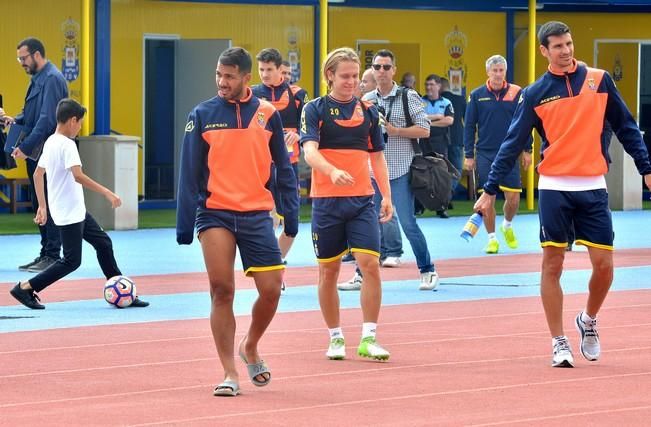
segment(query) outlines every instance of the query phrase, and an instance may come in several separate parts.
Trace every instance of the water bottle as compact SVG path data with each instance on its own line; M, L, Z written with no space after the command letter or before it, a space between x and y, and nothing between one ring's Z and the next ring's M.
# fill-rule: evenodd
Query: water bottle
M461 232L460 236L467 241L470 241L476 234L481 227L483 222L482 214L479 212L472 214L468 220L463 228L462 232Z

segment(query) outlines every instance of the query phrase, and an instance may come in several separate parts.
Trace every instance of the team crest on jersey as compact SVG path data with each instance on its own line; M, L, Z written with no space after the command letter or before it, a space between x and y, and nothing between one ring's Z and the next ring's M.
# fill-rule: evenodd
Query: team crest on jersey
M258 112L257 115L257 121L260 126L264 126L265 122L265 116L264 112Z
M186 133L191 132L194 130L194 125L193 120L189 120L191 121L188 121L185 127L185 131Z
M592 90L596 90L596 86L595 79L593 78L588 78L587 82L588 88Z

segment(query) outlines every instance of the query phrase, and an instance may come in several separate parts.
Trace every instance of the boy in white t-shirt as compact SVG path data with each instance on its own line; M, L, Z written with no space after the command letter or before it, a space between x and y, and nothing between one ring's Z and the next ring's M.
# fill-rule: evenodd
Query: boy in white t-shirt
M38 208L34 221L42 226L47 221L47 203L53 220L60 232L63 249L63 258L59 260L27 282L18 282L10 291L11 295L24 305L33 309L44 309L37 294L51 284L73 272L80 266L82 257L82 241L87 240L96 251L100 266L107 279L121 274L114 257L111 239L86 210L85 206L82 186L105 196L114 209L121 205L121 199L115 194L83 173L77 148L73 139L80 131L86 109L74 100L68 98L60 101L56 109L57 129L46 141L33 178L38 201ZM147 307L149 303L136 298L131 306L138 307ZM44 178L47 173L47 202L45 201Z

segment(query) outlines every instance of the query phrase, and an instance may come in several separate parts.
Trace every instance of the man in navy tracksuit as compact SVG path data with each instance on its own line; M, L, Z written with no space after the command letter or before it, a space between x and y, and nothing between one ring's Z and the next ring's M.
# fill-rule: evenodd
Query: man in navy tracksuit
M285 141L290 160L296 179L296 191L300 193L298 161L299 163L300 148L298 130L298 126L303 108L308 99L306 91L298 86L290 84L284 80L281 69L282 59L280 52L274 48L264 48L256 57L258 64L258 71L262 83L251 88L253 95L272 104L279 113L284 127ZM284 208L279 197L279 192L276 188L276 168L272 166L272 174L269 187L274 197L277 218L284 218ZM290 237L285 233L281 233L278 239L279 247L284 261L294 241L294 237ZM283 291L286 286L283 280Z
M510 128L493 164L482 195L475 205L475 210L483 212L494 208L495 196L502 178L509 173L523 149L527 146L532 129L536 128L541 137L541 161L538 165L540 237L543 254L541 281L541 297L553 344L552 367L573 367L574 361L569 342L563 331L563 293L560 283L570 224L574 225L576 243L587 246L592 266L592 275L589 282L589 293L586 306L575 318L575 325L580 335L580 351L587 360L596 361L600 356L600 344L596 326L596 317L606 297L613 279L613 228L606 187L605 175L608 170L607 143L603 137L606 119L627 153L632 157L647 186L651 188L651 163L639 129L610 76L603 70L590 68L574 60L574 46L569 27L562 22L552 21L544 24L539 31L540 51L549 61L548 71L522 93Z
M248 86L251 76L251 56L243 48L230 48L220 55L216 71L218 95L198 105L189 115L181 153L177 215L177 243L191 244L195 230L201 244L210 284L212 334L225 373L224 380L213 390L216 396L234 396L239 394L239 376L234 364L235 317L233 311L235 289L233 265L237 246L245 274L254 278L259 295L253 306L251 322L247 334L240 343L239 356L246 363L250 380L257 386L265 386L271 381L271 372L258 353L258 343L274 316L280 296L283 265L269 212L273 207L273 198L266 186L269 180L272 160L276 165L278 190L285 209L285 233L292 237L296 236L298 225L298 198L293 171L289 162L280 115L271 104L255 97Z
M521 91L520 87L505 80L507 66L506 59L500 55L493 55L485 62L488 79L485 84L475 89L471 93L466 111L464 139L465 158L464 165L466 170L476 170L478 175L478 187L483 186L487 179L490 167L505 137L513 116ZM500 182L499 188L505 195L503 224L500 229L508 246L514 250L519 245L512 226L512 221L518 210L521 190L520 166L516 164ZM484 249L485 253L494 254L499 251L499 243L495 235L495 211L483 213L485 227L488 234L488 242ZM531 164L531 149L529 145L522 154L522 164L525 169Z

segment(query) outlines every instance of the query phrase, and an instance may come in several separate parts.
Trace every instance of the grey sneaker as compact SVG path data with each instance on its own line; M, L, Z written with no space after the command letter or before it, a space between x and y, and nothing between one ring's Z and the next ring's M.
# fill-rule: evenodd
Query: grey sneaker
M337 284L337 289L343 291L356 291L361 290L362 282L363 282L363 278L360 274L356 272L355 274L349 281Z
M582 321L582 316L583 312L580 312L575 319L575 324L580 336L580 350L582 355L589 361L598 361L600 354L600 347L599 336L596 327L597 323L597 319L592 319L587 322Z
M18 267L19 271L28 271L28 268L38 263L41 259L41 257L39 256L32 261L24 265L22 265Z
M552 367L574 368L574 361L570 345L567 337L563 336L561 337L556 337L553 346L552 363Z
M43 271L50 267L50 266L58 261L59 260L46 256L42 256L38 262L34 264L27 268L27 271L33 273L38 273Z
M387 268L394 268L399 267L402 263L400 257L391 256L387 256L381 263L381 266Z
M435 291L439 284L439 277L436 271L432 272L426 272L420 274L420 281L419 290L425 291L430 290Z

